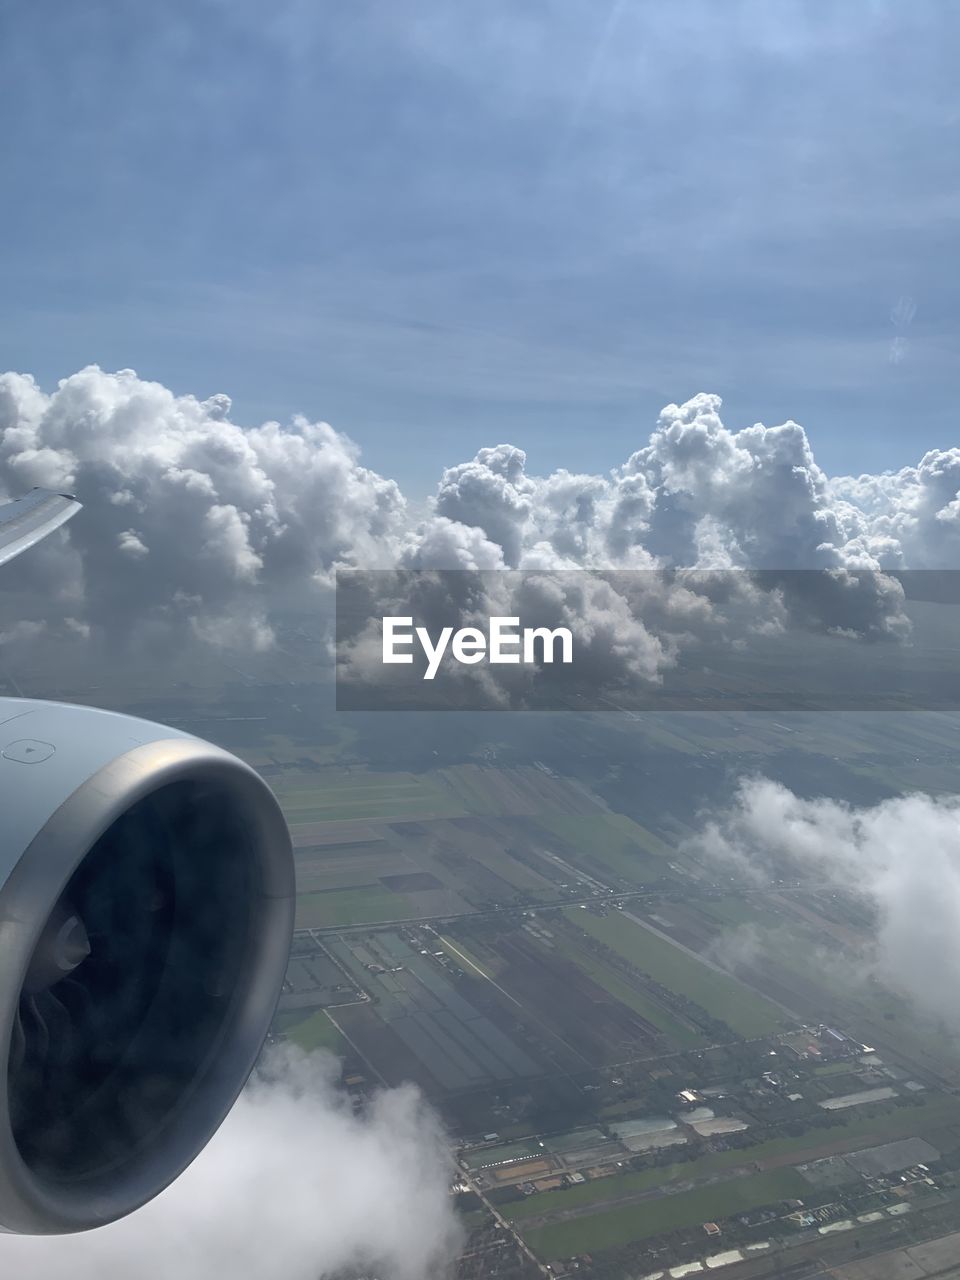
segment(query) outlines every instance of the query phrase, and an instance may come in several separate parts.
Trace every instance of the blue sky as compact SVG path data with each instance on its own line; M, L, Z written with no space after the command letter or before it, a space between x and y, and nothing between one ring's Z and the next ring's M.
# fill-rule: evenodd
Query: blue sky
M417 496L432 487L440 467L504 439L527 448L532 469L606 470L644 442L661 405L706 390L722 394L728 426L797 419L809 430L819 460L832 473L894 468L956 441L957 287L960 256L960 92L955 87L960 8L946 3L647 0L348 0L166 0L160 4L16 0L6 7L0 54L2 193L0 366L34 373L47 388L85 363L128 368L200 397L226 390L241 421L303 413L330 421L362 443L365 459Z

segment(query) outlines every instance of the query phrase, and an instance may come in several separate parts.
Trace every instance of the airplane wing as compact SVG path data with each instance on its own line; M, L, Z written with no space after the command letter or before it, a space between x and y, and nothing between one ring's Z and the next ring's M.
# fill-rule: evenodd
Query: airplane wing
M68 520L81 509L81 505L73 496L39 488L35 488L23 497L0 506L0 566L36 543Z

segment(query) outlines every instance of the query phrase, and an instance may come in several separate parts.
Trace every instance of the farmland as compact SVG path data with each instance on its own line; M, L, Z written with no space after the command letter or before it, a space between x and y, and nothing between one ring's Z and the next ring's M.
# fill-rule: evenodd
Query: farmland
M424 954L395 932L381 931L363 938L329 938L324 944L327 951L372 997L372 1004L363 1010L365 1023L370 1012L375 1011L382 1039L398 1042L419 1061L421 1078L426 1071L436 1089L457 1090L490 1083L540 1075L542 1069L526 1050L482 1013L457 988L456 975L447 971L434 956ZM349 1008L341 1013L345 1026L354 1025ZM358 1033L363 1040L366 1028L360 1023Z
M557 901L596 882L581 876L576 864L582 861L574 836L579 831L604 832L607 844L625 866L630 844L642 877L657 877L666 864L641 849L642 829L604 811L598 801L583 790L570 791L561 781L531 767L508 775L497 769L463 766L421 775L325 770L317 778L302 770L293 770L274 782L294 839L301 899L297 922L301 928L453 915L531 901ZM566 838L557 833L567 823Z
M374 886L361 886L353 888L302 893L297 896L296 928L325 927L348 924L359 924L394 919L404 919L415 913L415 908L405 895Z
M701 956L721 962L755 993L768 996L802 1019L826 1018L856 1030L862 1041L885 1044L895 1026L910 1039L914 1061L946 1079L960 1067L960 1054L954 1041L913 1003L888 986L866 978L861 967L851 961L865 949L871 922L852 920L828 895L793 891L743 895L737 898L688 898L684 901L659 904L652 910L638 907L633 913Z
M543 827L561 842L560 851L573 859L579 866L618 888L634 888L641 885L677 879L669 866L669 858L677 856L661 839L625 815L605 812L567 816L553 816L543 819Z
M335 771L326 775L321 783L310 786L284 779L275 785L278 797L292 827L315 822L348 821L361 819L386 821L414 817L437 817L454 816L463 811L451 794L428 775L398 774L372 774L365 771Z
M342 1035L324 1010L320 1010L294 1023L288 1033L288 1038L305 1050L310 1051L320 1048L339 1054L345 1052L345 1044Z
M614 998L632 1009L658 1028L670 1042L681 1048L690 1048L704 1042L705 1038L697 1028L667 1008L636 984L632 984L622 976L607 962L565 936L564 941L564 955L590 976Z
M707 966L650 930L626 913L616 912L602 918L589 911L574 911L567 910L568 918L590 935L654 978L660 983L708 1009L737 1032L747 1037L768 1034L784 1022L783 1012L729 975Z
M912 1025L901 999L881 986L834 980L844 956L861 946L865 923L811 889L724 891L689 851L687 811L652 790L662 779L616 766L625 783L602 794L541 764L501 768L487 760L411 773L292 765L274 775L296 842L304 968L292 966L280 1029L305 1047L330 1047L370 1082L417 1081L457 1133L502 1132L500 1143L464 1151L464 1165L541 1260L591 1256L597 1266L645 1266L645 1250L673 1250L678 1261L704 1252L702 1222L720 1219L727 1239L737 1239L736 1215L813 1195L798 1166L831 1159L846 1178L840 1155L900 1138L922 1137L949 1152L960 1147L960 1104L927 1077L926 1091L912 1096L901 1083L907 1072L882 1077L856 1060L814 1062L779 1093L743 1079L765 1071L783 1033L800 1019L829 1021L889 1049L890 1025ZM755 760L775 757L814 727L692 718L650 723L642 732L664 752L684 755L692 778L709 778L713 754L749 752ZM831 733L867 787L878 775L870 734L857 725L836 724ZM733 1097L702 1109L708 1119L699 1130L685 1120L678 1091L719 1082ZM932 1034L911 1055L910 1073L947 1068L946 1052ZM675 1148L630 1136L659 1115L676 1115ZM884 1100L829 1112L837 1095ZM470 1222L480 1228L487 1216L474 1207Z
M489 922L475 924L466 919L448 927L448 935L458 947L463 945L473 960L530 1016L556 1030L561 1048L561 1058L571 1070L619 1061L631 1056L649 1056L675 1048L707 1043L693 1023L588 953L570 946L550 919L520 925Z
M808 1189L803 1177L791 1168L729 1180L711 1187L654 1198L635 1204L527 1231L524 1237L543 1258L553 1259L624 1244L667 1232L679 1227L687 1227L803 1195Z

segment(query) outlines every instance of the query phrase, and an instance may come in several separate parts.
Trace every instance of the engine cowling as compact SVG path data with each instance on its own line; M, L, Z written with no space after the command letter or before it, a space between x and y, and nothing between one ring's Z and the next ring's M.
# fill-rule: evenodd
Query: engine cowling
M273 794L255 771L229 753L182 731L90 707L4 698L0 702L0 1230L42 1234L82 1231L122 1217L164 1190L198 1154L230 1110L258 1057L279 997L292 936L295 890L290 834Z

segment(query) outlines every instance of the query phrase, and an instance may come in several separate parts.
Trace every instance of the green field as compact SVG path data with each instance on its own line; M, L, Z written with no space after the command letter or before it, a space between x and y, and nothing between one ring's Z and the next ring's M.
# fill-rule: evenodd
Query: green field
M813 1073L815 1077L825 1077L836 1076L850 1073L850 1062L833 1062L824 1065L818 1066L813 1069Z
M595 814L539 817L538 824L562 839L572 851L566 858L590 873L600 862L615 875L635 884L643 884L666 877L675 878L667 859L675 853L658 837L625 815L600 811Z
M691 1227L787 1199L809 1196L810 1186L795 1169L785 1168L734 1179L724 1183L642 1202L534 1229L524 1233L527 1243L544 1259L556 1259L617 1246L684 1227Z
M287 1039L298 1045L305 1050L310 1051L322 1048L341 1055L345 1049L345 1042L341 1034L327 1016L326 1011L318 1010L286 1030Z
M462 816L466 811L446 789L428 775L397 773L372 773L358 772L336 772L311 787L289 787L280 782L276 783L276 791L287 820L293 825L313 822L369 819L436 818Z
M412 918L418 914L408 897L373 884L369 887L321 892L309 892L298 895L296 906L296 928L337 926L383 922L388 920Z
M685 996L748 1039L770 1034L779 1028L784 1016L777 1007L733 978L712 969L616 910L604 918L587 911L571 908L565 912L572 922L617 952L629 962L669 989Z
M733 928L748 924L769 923L769 916L757 911L755 906L742 898L727 897L720 899L696 903L697 910L729 928Z

